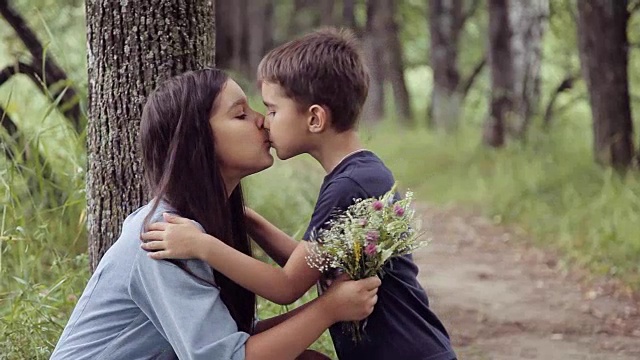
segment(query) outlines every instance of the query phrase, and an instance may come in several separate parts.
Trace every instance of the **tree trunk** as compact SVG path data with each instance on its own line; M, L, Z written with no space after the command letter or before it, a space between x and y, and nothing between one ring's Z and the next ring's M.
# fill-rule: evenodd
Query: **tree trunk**
M459 91L460 76L457 62L458 42L463 23L462 0L429 0L429 20L431 44L430 54L434 80L431 108L431 124L436 128L451 131L456 129L458 125L462 103L462 96Z
M610 165L618 169L627 168L631 163L634 151L633 142L633 126L631 118L628 78L628 50L627 27L629 15L627 8L628 0L577 0L578 14L577 18L579 45L582 73L587 85L590 99L593 121L594 143L594 153L596 161L604 165Z
M357 30L357 24L355 16L355 0L343 0L342 15L342 19L343 25L355 31Z
M236 42L236 34L233 32L237 29L236 25L239 18L238 5L238 1L218 0L215 4L216 43L216 65L222 69L232 69L233 63L234 50L238 45Z
M251 79L255 79L256 71L260 61L264 55L272 46L273 31L272 30L273 5L270 0L252 0L252 6L247 7L247 18L253 20L249 21L245 21L247 34L248 48L247 76Z
M318 6L319 12L319 25L324 26L332 26L336 24L336 20L334 16L335 0L319 0Z
M483 138L484 144L494 147L501 147L505 141L505 125L513 114L513 85L514 78L513 55L511 49L512 30L509 21L508 0L489 0L489 42L488 61L490 66L491 80L491 89L490 112L485 124Z
M384 54L383 38L381 32L384 16L380 10L380 0L367 0L367 16L366 29L363 44L365 61L369 70L370 80L368 95L367 99L364 105L362 117L365 122L372 123L378 123L383 119L385 106L384 89L384 63L381 54Z
M248 30L249 24L247 10L248 9L247 2L248 0L234 0L233 2L232 12L228 15L233 19L231 30L234 44L233 49L231 65L231 69L248 76L250 69L248 64L249 54L249 38ZM225 2L229 0L221 0Z
M398 26L395 19L396 9L396 1L392 0L381 0L380 4L383 21L381 32L384 39L384 48L386 71L393 90L396 113L401 124L408 126L413 125L413 116L408 92L404 76L404 67L403 54L398 32Z
M215 38L214 5L210 0L195 0L184 2L157 0L150 5L132 1L109 2L88 0L86 4L88 56L89 99L87 193L90 265L93 270L105 252L118 237L125 217L148 199L143 184L143 170L141 166L138 144L138 132L143 103L150 92L160 81L186 71L214 65Z
M509 15L512 32L511 44L514 76L513 89L515 118L515 124L511 124L513 132L516 137L521 138L525 136L531 117L538 112L540 92L540 74L542 55L541 51L543 35L546 29L549 10L549 0L515 0L510 2Z
M489 0L490 39L489 46L489 64L491 73L492 87L490 114L485 127L484 139L486 144L498 147L505 143L505 132L519 138L524 137L532 116L537 111L540 88L541 43L546 26L549 9L548 0L515 0L511 1L497 0Z
M296 37L316 27L320 24L320 17L318 0L294 0L294 4L289 25L289 37Z

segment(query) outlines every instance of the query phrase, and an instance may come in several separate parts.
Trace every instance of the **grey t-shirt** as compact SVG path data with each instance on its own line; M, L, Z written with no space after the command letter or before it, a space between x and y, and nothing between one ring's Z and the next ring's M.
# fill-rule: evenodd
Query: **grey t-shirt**
M96 360L119 359L135 360L140 359L245 359L245 343L250 335L239 331L236 324L222 300L218 289L194 277L170 262L153 260L140 247L140 235L144 220L151 208L150 203L132 213L124 222L121 236L106 253L89 281L70 318L50 359ZM198 260L187 260L186 265L199 277L213 280L213 272L207 264ZM170 210L166 204L161 204L151 221L160 221L162 212Z

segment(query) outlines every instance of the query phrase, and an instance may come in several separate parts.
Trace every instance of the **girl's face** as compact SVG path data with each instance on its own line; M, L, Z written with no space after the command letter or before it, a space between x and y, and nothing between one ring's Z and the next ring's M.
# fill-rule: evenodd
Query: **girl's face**
M273 158L270 152L270 144L268 135L264 127L264 117L249 107L246 96L238 84L230 78L216 99L215 110L210 119L210 124L213 130L216 147L216 155L221 163L221 174L227 179L239 180L244 177L270 167L273 163Z

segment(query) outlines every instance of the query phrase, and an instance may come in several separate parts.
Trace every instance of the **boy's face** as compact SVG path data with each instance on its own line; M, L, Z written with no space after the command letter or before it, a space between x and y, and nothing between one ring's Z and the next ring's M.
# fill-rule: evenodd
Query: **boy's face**
M263 82L261 86L261 90L263 101L267 108L267 112L265 120L265 128L269 129L271 145L276 151L278 158L284 160L308 151L308 144L307 137L309 134L306 117L304 113L300 111L295 101L287 96L281 86L277 84L267 82Z

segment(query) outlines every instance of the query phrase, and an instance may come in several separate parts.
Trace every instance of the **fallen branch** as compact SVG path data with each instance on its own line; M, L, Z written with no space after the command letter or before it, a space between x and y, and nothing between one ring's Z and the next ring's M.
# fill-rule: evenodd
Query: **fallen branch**
M35 34L29 27L24 20L15 10L11 8L6 0L0 0L0 13L11 26L22 41L33 58L33 60L25 73L30 76L37 86L44 87L42 90L48 95L48 90L54 85L62 82L67 83L69 78L66 73L55 61L51 56L45 57L45 50ZM84 125L84 117L81 110L77 91L72 86L68 85L60 89L55 89L51 93L50 99L54 100L61 96L61 100L58 104L58 108L72 124L77 133L82 133ZM39 77L31 77L37 73ZM41 66L35 66L32 64L41 64ZM20 63L23 67L28 64ZM16 70L22 67L17 65Z
M0 106L0 126L7 132L8 136L11 140L9 142L2 140L6 137L0 135L0 146L8 160L12 162L20 174L24 176L25 165L33 161L35 164L29 167L35 171L36 166L40 166L41 170L42 178L53 185L53 196L57 203L61 203L64 195L60 190L51 167L45 158L38 149L30 151L27 141L22 133L16 124L2 106ZM41 193L34 176L25 176L29 187L35 193ZM31 158L31 153L35 154L35 158Z
M17 126L3 108L0 105L0 124L6 131L14 143L17 143L19 134ZM3 148L6 157L10 160L16 162L15 156L16 156L11 145L4 142L5 141L0 141L0 144ZM0 140L2 139L0 136Z

